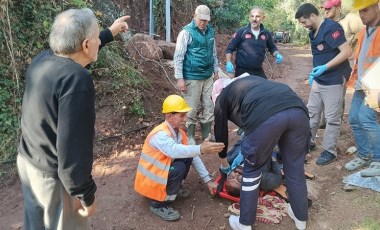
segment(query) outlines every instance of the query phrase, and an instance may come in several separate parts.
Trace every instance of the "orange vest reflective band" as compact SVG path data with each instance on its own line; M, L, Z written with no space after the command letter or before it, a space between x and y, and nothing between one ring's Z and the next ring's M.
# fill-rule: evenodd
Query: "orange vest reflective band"
M380 59L380 29L376 28L373 40L369 48L363 64L364 72L368 71L375 63L376 61ZM358 71L358 59L366 31L365 27L364 29L363 29L359 32L358 39L358 47L355 53L355 61L353 69L349 80L347 83L347 87L352 88L354 87L358 78L357 69Z
M173 137L168 125L165 121L151 131L147 137L145 141L143 146L142 151L138 165L137 170L134 187L135 191L144 196L154 200L161 201L170 200L170 197L167 196L166 189L169 171L170 166L173 160L167 156L157 149L152 147L149 143L152 136L160 131L164 131L171 137ZM187 146L187 137L185 132L180 129L181 134L182 138L181 142Z

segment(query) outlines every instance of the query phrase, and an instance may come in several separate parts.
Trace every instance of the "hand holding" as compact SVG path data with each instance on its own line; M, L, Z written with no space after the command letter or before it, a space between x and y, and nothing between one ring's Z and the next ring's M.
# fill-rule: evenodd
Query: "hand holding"
M227 61L226 64L226 69L227 73L233 73L234 71L234 67L231 61Z
M214 181L210 180L211 181L207 182L207 186L209 191L211 195L215 195L212 193L214 192L212 191L217 189L217 185Z
M314 76L312 77L317 77L323 74L327 69L327 65L321 65L313 68L311 73L309 74L312 75Z
M311 85L312 85L314 77L311 73L309 76L308 82L310 86Z
M208 154L214 154L218 153L222 151L224 147L224 143L218 142L210 142L210 140L211 139L207 138L205 140L200 146L201 153Z
M127 16L123 16L115 20L111 26L109 28L113 36L115 36L121 32L126 32L128 29L129 28L127 23L125 21L131 17L128 14Z
M283 60L283 56L279 53L277 53L275 57L276 58L275 62L278 64L281 64Z
M85 206L81 203L82 207L79 209L78 210L79 215L83 217L89 217L93 215L95 213L96 209L96 201L95 199L92 205L91 203L91 205L87 207Z

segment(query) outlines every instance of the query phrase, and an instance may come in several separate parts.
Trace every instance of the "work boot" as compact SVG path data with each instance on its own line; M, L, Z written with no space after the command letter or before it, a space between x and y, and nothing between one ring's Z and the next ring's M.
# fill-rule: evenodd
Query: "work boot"
M187 128L188 144L191 145L196 145L195 138L195 124L190 124Z
M211 128L212 122L207 122L209 123L201 123L202 141L203 140L205 140L208 136L210 132L211 134Z

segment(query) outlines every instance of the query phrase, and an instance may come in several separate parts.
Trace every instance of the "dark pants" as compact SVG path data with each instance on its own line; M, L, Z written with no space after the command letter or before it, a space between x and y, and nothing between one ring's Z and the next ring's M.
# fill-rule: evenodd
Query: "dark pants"
M278 143L280 149L287 188L289 201L293 211L298 220L306 221L308 217L308 209L306 180L304 174L304 164L305 156L308 150L309 139L310 135L309 120L307 115L302 109L296 108L291 108L279 112L270 117L256 129L251 133L247 134L243 139L241 147L244 158L244 163L242 185L240 196L240 224L249 225L255 224L257 204L259 193L259 185L261 177L261 171L266 166L266 162L270 159L274 146Z
M235 73L235 77L237 77L247 72L248 73L251 75L253 75L261 77L267 79L267 77L262 67L258 67L253 69L245 69L247 68L236 67Z
M166 190L168 196L175 195L176 195L181 187L183 180L185 180L188 174L193 158L185 158L183 159L175 159L170 166L168 178ZM155 200L151 200L151 206L155 207L159 207L171 201L160 202Z

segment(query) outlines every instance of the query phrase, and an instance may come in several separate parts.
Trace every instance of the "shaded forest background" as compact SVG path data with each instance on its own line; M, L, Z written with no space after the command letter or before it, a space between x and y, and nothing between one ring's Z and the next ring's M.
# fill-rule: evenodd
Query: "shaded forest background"
M121 87L130 87L129 100L127 115L142 118L146 116L139 94L133 89L146 86L149 80L140 74L136 66L127 56L124 49L125 43L134 33L149 33L149 1L134 0L13 0L0 0L0 153L0 178L7 173L7 168L14 166L20 132L20 114L24 84L24 74L33 57L41 51L48 48L48 34L55 16L66 9L88 7L94 10L101 27L105 28L121 15L131 15L132 17L129 22L130 32L125 36L116 38L117 42L101 50L98 61L88 67L94 77L95 84L106 77L111 83L111 87L116 90ZM231 34L238 28L248 23L248 10L254 6L260 6L265 9L265 16L264 26L271 31L284 30L290 31L294 43L304 44L308 42L307 37L307 31L298 24L294 17L297 7L303 3L310 2L320 7L323 1L319 0L302 1L298 0L171 0L171 39L174 43L180 29L191 20L194 10L198 4L206 4L211 8L212 12L211 24L215 27L217 33ZM165 40L165 0L154 0L155 32L161 40ZM353 0L343 0L343 8L345 12L349 11Z

